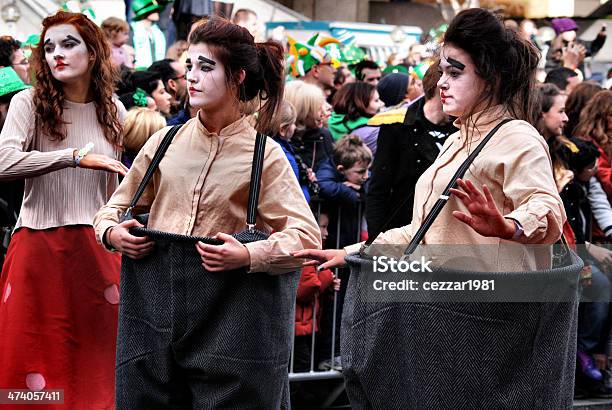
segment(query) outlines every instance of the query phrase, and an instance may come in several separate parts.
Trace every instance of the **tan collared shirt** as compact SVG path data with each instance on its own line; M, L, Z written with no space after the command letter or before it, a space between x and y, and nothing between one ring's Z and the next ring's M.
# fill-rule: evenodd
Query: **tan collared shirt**
M553 244L560 238L563 224L566 219L565 211L554 180L547 143L534 127L524 121L514 120L502 126L486 145L466 172L464 180L470 180L480 189L486 184L491 191L496 205L504 216L519 221L525 233L516 241L525 244ZM416 184L412 224L379 234L374 244L408 244L458 168L492 128L509 115L501 106L496 106L483 113L475 115L477 125L469 127L458 120L454 123L460 130L447 139L439 156L429 169L421 176ZM484 237L453 216L452 212L457 210L469 214L463 203L456 197L452 195L424 237L423 243L431 245L497 245L498 258L495 269L507 269L516 270L516 254L501 252L501 245L509 242L496 237ZM534 269L536 265L522 254L524 268ZM351 253L359 248L353 245L344 249ZM491 247L483 247L483 252L491 253Z
M219 134L209 133L197 116L185 124L178 132L138 204L135 214L150 212L148 228L178 234L200 236L212 236L220 232L232 234L246 229L246 210L256 132L244 117L223 129ZM276 142L269 138L266 144L261 189L258 206L257 227L264 231L273 232L267 240L246 244L251 260L250 270L254 272L283 273L300 267L301 261L290 256L290 252L307 248L321 248L320 231L282 149ZM105 231L110 227L116 225L127 208L158 147L169 128L165 128L151 137L137 156L128 174L110 200L95 216L94 223L97 237L100 242Z

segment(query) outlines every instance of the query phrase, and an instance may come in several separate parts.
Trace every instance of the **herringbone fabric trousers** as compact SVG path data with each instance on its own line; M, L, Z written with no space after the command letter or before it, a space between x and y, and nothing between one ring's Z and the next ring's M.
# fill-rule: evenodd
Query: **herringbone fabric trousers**
M151 237L156 243L154 253L139 261L123 257L117 353L116 390L118 409L219 408L257 408L276 409L289 407L288 365L292 336L296 293L299 275L295 273L272 276L265 273L247 273L243 270L211 273L205 270L193 241L176 241L163 237Z
M568 409L572 407L576 350L577 300L566 300L559 302L504 303L423 301L415 302L393 302L376 299L377 292L371 292L372 282L364 281L362 269L373 269L362 258L348 257L351 272L343 313L341 343L342 362L347 391L353 409ZM555 270L554 274L564 276L576 283L582 263L577 266ZM546 272L504 274L507 275L530 275L546 275Z

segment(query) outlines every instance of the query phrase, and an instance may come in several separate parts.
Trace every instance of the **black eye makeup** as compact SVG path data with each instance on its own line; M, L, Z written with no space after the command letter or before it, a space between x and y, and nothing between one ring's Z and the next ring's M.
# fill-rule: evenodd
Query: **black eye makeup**
M446 59L449 64L453 67L461 71L462 71L465 69L465 65L459 61L449 57L449 58Z
M71 35L67 35L66 39L74 41L77 45L81 44L81 41L80 40L76 38Z
M214 70L214 68L216 64L216 62L203 56L198 56L198 60L200 69L206 72Z
M67 35L66 38L61 41L61 42L64 47L71 48L82 43L82 41L71 35ZM48 38L44 43L44 49L45 53L50 53L54 52L55 48L55 43L52 42L50 38Z
M206 57L200 55L199 57L198 55L198 60L207 64L214 66L216 65L216 62L213 60L209 59Z

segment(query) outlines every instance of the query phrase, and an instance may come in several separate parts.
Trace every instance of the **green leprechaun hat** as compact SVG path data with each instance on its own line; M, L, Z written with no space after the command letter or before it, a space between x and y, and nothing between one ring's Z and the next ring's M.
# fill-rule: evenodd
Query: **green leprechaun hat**
M12 67L4 67L0 69L0 96L3 96L20 91L32 87L24 83Z
M342 61L350 65L354 65L358 63L363 60L367 56L363 49L355 45L347 45L342 49L343 59Z
M401 73L408 74L409 72L409 68L403 65L391 65L384 68L383 73L387 74L390 73Z
M427 61L425 61L415 66L410 68L410 74L411 74L422 80L425 75L431 64L431 62Z
M165 1L151 0L133 0L131 7L134 13L134 17L133 20L136 21L143 20L149 15L153 13L160 13L164 9L166 4L169 4Z
M319 35L318 33L311 37L306 44L296 42L293 38L288 37L289 47L290 45L288 63L291 69L291 75L298 77L304 76L312 67L318 64L333 64L335 67L338 63L337 60L333 59L327 50L316 43Z

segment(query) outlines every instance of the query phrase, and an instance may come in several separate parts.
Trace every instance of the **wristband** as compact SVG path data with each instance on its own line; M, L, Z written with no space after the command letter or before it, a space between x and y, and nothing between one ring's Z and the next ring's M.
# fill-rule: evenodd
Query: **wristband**
M517 220L511 219L515 224L515 232L511 239L513 240L517 240L523 235L524 231L524 230L522 226Z
M106 229L102 236L102 243L106 248L108 250L114 253L117 249L113 247L110 241L110 235L112 230L116 225L110 227Z
M78 151L76 157L75 155L74 162L76 167L79 167L80 161L93 149L94 145L91 141Z

